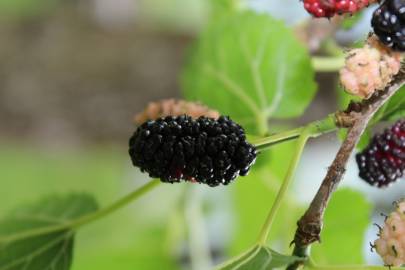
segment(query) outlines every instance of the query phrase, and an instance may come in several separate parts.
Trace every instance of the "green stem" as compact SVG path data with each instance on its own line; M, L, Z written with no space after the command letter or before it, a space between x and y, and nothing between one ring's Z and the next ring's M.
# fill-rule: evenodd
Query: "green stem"
M82 217L75 220L71 221L61 224L37 229L30 230L25 232L12 235L0 238L0 243L7 243L20 240L21 239L47 234L63 230L72 229L76 229L84 225L101 218L127 205L137 199L151 190L161 182L158 180L153 180L134 191L107 207L96 212Z
M267 149L276 144L290 140L297 139L303 131L307 126L311 126L315 127L311 129L311 134L308 135L311 137L316 137L326 133L332 132L332 131L336 130L335 119L333 114L332 114L322 120L316 121L311 123L306 126L287 131L278 133L267 137L258 139L253 142L258 151L262 151Z
M276 215L281 205L283 199L293 178L295 172L304 148L306 143L312 132L313 126L309 125L309 126L303 129L301 133L297 142L296 149L293 158L291 162L286 176L273 204L271 209L259 235L258 244L265 245L273 222Z
M387 267L385 266L364 265L319 265L314 262L311 258L308 258L307 263L306 261L304 269L319 270L387 270ZM394 270L404 270L405 268L397 267L389 267L389 269Z
M254 145L260 150L264 150L274 144L291 139L298 138L297 145L293 158L291 162L286 176L278 193L259 235L258 244L263 246L267 240L273 222L276 215L287 192L289 186L293 178L307 140L312 137L316 137L336 129L334 114L332 114L322 120L313 122L304 127L271 136Z
M242 253L220 264L214 267L216 268L213 269L218 270L225 269L229 266L232 265L241 259L250 254L260 249L260 246L256 245L253 245L255 246L249 248Z
M148 183L137 189L115 202L109 206L94 213L83 217L75 221L71 224L70 228L77 228L84 225L108 215L125 206L129 204L143 195L147 193L162 182L158 180L153 180Z
M385 266L378 266L358 265L342 265L330 266L316 265L306 266L307 269L320 270L387 270L388 268ZM389 269L394 270L404 270L405 268L397 267L390 267Z
M261 114L257 116L256 119L259 135L263 136L267 134L268 134L268 119L262 114Z
M345 58L343 57L312 57L312 65L316 71L321 72L335 72L339 70L344 66L345 62Z
M262 138L253 141L253 143L258 150L260 151L265 150L276 144L287 141L295 139L297 139L300 135L304 127L300 127L295 129L282 132Z

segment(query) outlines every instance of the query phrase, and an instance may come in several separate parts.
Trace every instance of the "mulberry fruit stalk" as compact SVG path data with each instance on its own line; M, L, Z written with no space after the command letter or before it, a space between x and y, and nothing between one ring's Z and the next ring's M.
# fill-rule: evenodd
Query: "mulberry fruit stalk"
M330 18L337 14L341 14L348 13L352 14L357 12L367 6L371 3L375 2L375 0L304 0L304 8L311 14L315 17L319 18L320 17Z
M386 266L393 266L398 267L405 264L405 201L403 200L396 203L396 210L389 215L386 219L383 228L381 228L379 234L379 238L375 241L373 246L376 250L383 260Z
M227 117L221 116L217 119L205 117L194 118L184 115L182 116L169 116L155 120L148 121L139 126L131 138L129 144L129 152L134 166L140 167L141 171L149 173L149 177L160 178L162 182L174 183L182 180L196 182L214 186L222 184L227 185L239 175L243 176L247 175L257 156L257 152L254 146L247 142L243 128Z
M378 134L374 136L370 144L360 153L356 154L356 160L360 171L359 176L370 184L379 187L385 187L398 180L404 176L405 168L405 118L397 122L390 128L385 130L382 134Z
M372 20L372 25L374 32L385 45L394 49L395 50L403 52L405 51L405 0L385 0L374 13Z

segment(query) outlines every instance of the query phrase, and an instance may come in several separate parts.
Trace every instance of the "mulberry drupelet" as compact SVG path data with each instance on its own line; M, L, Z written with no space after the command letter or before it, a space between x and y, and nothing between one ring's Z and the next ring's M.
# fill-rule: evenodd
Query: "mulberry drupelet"
M374 136L371 142L365 150L355 156L360 171L359 176L370 184L379 187L385 187L403 177L405 172L405 119L403 119L394 124L391 128L385 130L382 134L378 134Z
M136 130L129 142L129 151L133 164L154 178L160 178L162 182L174 183L183 180L196 182L214 186L222 184L227 185L239 175L243 176L247 175L256 158L257 152L254 146L247 142L243 128L227 117L222 116L217 119L202 117L195 119L185 115L176 117L170 116L152 121L147 121Z
M380 6L374 13L371 23L375 33L379 38L386 46L390 47L395 50L403 52L405 51L405 0L385 0Z
M322 17L328 18L332 17L337 14L342 14L346 13L353 14L366 7L377 0L303 0L304 4L304 8L311 14L315 17L319 18Z

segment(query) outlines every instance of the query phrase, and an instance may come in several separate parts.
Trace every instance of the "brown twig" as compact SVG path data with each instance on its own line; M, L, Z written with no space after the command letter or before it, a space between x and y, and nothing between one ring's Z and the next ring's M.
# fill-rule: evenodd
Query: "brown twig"
M369 99L362 102L349 105L349 108L345 111L337 113L337 120L345 120L341 125L349 128L348 133L326 175L318 191L306 212L297 223L298 227L293 242L295 246L293 254L302 257L306 257L308 253L308 249L311 244L320 240L320 234L322 229L324 213L331 196L336 189L343 177L348 160L360 138L367 126L369 121L382 105L393 95L398 91L405 82L405 73L402 69L393 79L391 83L383 90L378 92ZM289 266L287 269L292 270L298 269L304 263L300 262Z

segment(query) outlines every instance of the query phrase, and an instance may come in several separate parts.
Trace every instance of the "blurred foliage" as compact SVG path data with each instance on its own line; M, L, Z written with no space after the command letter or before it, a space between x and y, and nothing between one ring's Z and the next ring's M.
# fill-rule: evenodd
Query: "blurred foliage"
M297 41L291 30L285 27L283 23L274 19L267 15L262 15L252 12L237 12L213 21L194 46L190 54L182 76L182 88L185 95L188 99L201 101L225 114L229 115L244 126L249 133L263 135L267 130L266 122L268 118L288 118L300 116L313 98L316 88L313 71L308 53L304 47Z
M357 12L344 20L341 25L341 28L345 30L348 30L352 28L363 18L364 14L364 12Z
M57 4L62 2L62 0L43 0L39 1L35 0L0 0L0 14L11 16L27 16L39 14L43 12L48 11L52 8L54 8Z
M182 0L174 0L170 1L164 0L138 0L139 8L138 13L145 22L153 22L153 24L160 28L168 30L173 30L193 33L202 28L206 21L209 15L210 7L209 1L203 0L190 0L186 1Z
M370 222L371 205L365 199L363 194L347 189L343 189L334 193L330 203L325 213L324 226L321 236L321 244L315 244L312 248L311 255L316 263L325 264L344 264L348 265L353 264L361 264L365 262L363 257L364 233Z

